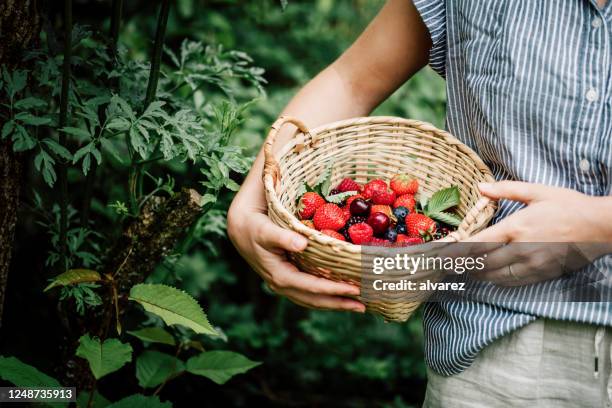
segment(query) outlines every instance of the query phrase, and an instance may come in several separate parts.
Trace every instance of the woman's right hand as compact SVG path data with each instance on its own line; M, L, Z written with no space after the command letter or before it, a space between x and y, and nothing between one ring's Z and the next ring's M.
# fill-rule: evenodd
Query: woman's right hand
M227 226L230 239L241 255L249 264L266 282L272 291L289 299L298 305L318 309L348 310L361 313L365 312L365 306L356 300L344 296L359 296L359 288L354 285L329 280L302 272L287 260L285 251L296 252L304 250L307 245L307 239L298 233L284 229L274 224L266 215L265 198L262 204L263 185L261 190L250 193L244 188L237 194L228 212Z

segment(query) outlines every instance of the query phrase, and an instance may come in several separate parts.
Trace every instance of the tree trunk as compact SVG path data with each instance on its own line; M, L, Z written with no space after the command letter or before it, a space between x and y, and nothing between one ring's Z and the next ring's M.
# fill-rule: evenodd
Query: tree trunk
M2 322L2 314L12 251L19 199L21 165L19 157L13 153L12 146L8 140L0 140L0 327ZM35 0L0 0L0 60L0 64L10 70L21 66L21 53L38 39L40 28L40 20ZM0 129L4 124L4 120L0 119ZM1 119L7 115L0 115Z

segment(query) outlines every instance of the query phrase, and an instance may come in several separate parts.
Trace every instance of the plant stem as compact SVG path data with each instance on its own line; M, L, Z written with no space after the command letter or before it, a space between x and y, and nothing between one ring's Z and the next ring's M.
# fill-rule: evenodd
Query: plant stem
M170 6L170 0L162 0L157 25L151 63L147 88L146 94L142 109L143 113L154 99L156 95L161 65L161 59ZM142 195L143 173L143 164L136 164L133 160L129 183L131 190L136 196L132 203L137 200L138 197ZM132 208L133 212L137 208Z
M71 72L72 36L72 0L64 0L64 51L61 89L59 123L60 129L68 125L69 96ZM62 160L59 165L58 172L58 178L60 190L60 224L59 229L60 261L60 266L64 272L67 268L67 238L68 220L67 221L68 199L67 164L65 160ZM59 143L62 147L66 145L66 133L60 130L59 135Z
M113 0L112 5L112 11L109 35L110 40L109 47L109 52L111 55L111 60L108 64L110 70L114 66L117 52L117 45L121 23L123 0ZM86 177L83 202L82 206L80 223L83 228L87 228L89 223L89 218L91 203L93 192L93 187L96 177L98 164L95 159L91 164L91 168ZM100 106L98 111L99 123L105 123L106 117L104 109ZM111 88L115 88L117 84L111 79L107 85ZM101 128L100 137L103 137L103 130Z

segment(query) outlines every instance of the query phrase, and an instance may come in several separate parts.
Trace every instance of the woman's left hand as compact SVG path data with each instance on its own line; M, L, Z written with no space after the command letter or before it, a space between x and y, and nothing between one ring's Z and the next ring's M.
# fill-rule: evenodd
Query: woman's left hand
M478 185L482 194L493 199L506 199L524 203L528 206L464 241L474 243L470 255L487 254L486 269L470 273L472 278L507 286L519 286L556 278L571 269L576 269L607 253L612 252L612 197L602 197L590 196L568 189L515 181L503 181Z

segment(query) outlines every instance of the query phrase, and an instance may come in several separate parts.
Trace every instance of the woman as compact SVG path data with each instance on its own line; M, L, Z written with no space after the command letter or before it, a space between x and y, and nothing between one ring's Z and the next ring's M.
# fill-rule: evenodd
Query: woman
M448 105L447 130L473 148L488 164L499 182L481 186L482 193L501 202L493 225L471 239L480 242L612 242L612 62L612 7L603 0L536 0L484 2L453 0L389 0L371 24L345 53L313 79L290 102L282 113L302 119L309 127L356 116L365 116L427 63L447 80ZM611 406L610 352L612 313L608 302L490 304L485 302L429 303L425 310L424 323L429 381L425 405L430 406L576 406ZM277 227L268 219L261 177L263 162L261 151L228 213L228 233L239 252L276 293L306 307L364 312L365 305L343 296L358 294L358 288L302 273L285 260L284 251L302 251L308 243L303 236ZM504 261L480 278L497 284L511 277L527 284L557 277L539 275L535 265L546 261L550 254L531 254L520 261ZM293 134L294 129L284 127L279 146ZM601 265L609 272L612 264L607 256Z

